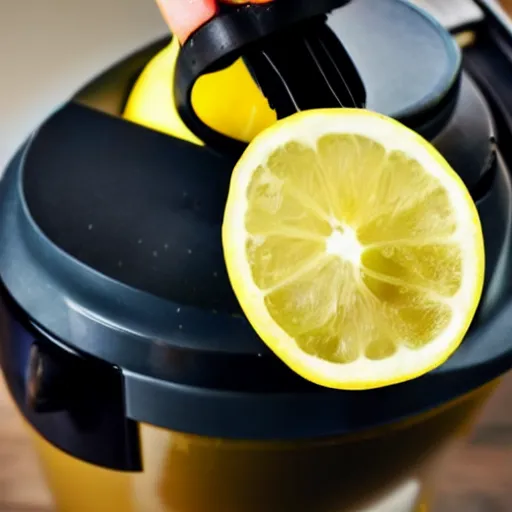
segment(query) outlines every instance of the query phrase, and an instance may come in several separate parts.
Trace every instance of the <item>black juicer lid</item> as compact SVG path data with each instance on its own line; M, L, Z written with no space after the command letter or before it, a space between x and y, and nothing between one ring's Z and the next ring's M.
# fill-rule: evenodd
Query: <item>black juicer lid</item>
M486 293L472 330L458 352L442 367L415 381L373 391L341 392L320 388L301 379L281 363L262 343L240 311L226 274L221 245L221 225L233 159L72 102L61 109L32 136L10 165L0 187L0 277L8 293L44 332L81 352L115 365L123 372L127 416L133 420L202 435L251 439L297 438L339 435L384 424L425 411L478 387L508 369L512 356L507 344L512 322L509 288L502 284L510 271L507 240L512 233L509 211L512 200L509 177L498 164L494 184L477 203L484 227L487 255ZM406 4L385 0L387 6Z
M366 88L367 98L366 107L395 118L430 138L437 129L429 127L440 115L444 122L457 98L462 61L461 52L454 39L435 19L406 0L355 0L343 8L335 11L329 16L329 25L341 40L355 62Z

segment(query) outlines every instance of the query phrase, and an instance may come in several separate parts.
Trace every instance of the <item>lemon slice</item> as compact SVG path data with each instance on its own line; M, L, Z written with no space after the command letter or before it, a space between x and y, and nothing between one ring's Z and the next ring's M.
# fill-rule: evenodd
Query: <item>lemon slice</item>
M293 370L308 380L323 386L340 389L368 389L410 380L442 364L459 346L472 321L482 293L484 274L484 242L477 209L462 181L442 157L427 141L395 120L364 110L311 110L280 121L256 137L234 169L223 225L223 243L226 262L232 285L245 314L263 341Z

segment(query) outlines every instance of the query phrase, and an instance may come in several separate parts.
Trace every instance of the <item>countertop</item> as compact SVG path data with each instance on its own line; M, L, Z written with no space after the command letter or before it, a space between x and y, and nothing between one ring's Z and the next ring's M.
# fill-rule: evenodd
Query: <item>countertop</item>
M0 87L0 169L28 131L49 113L57 103L82 84L84 80L116 59L154 38L165 31L154 6L147 6L149 0L89 0L85 2L54 0L1 0L0 5L0 67L3 71ZM480 421L464 446L440 469L437 501L433 512L507 512L512 510L512 375L504 380L500 388L484 411ZM21 420L18 416L2 381L0 379L0 512L52 512L51 498L39 469ZM96 52L91 57L90 40L95 40ZM503 0L503 4L512 11L512 0ZM59 58L48 59L49 54Z

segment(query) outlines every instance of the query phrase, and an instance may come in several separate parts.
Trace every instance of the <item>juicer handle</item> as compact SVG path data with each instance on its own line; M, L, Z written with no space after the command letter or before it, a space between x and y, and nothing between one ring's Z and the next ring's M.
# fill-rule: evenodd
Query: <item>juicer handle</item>
M192 90L200 76L226 68L242 56L250 72L280 119L301 110L336 107L365 107L366 95L364 85L348 53L335 35L327 25L325 13L346 4L351 0L276 0L272 3L248 5L228 8L190 36L181 49L177 61L174 82L174 98L179 113L186 126L208 145L223 152L238 155L244 151L246 143L221 134L205 124L194 110L192 103Z

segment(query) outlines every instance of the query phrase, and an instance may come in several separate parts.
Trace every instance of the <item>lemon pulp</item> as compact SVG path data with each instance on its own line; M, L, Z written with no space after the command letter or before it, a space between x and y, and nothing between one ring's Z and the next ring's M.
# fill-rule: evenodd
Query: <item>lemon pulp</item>
M367 111L357 110L309 111L281 121L258 137L248 149L234 171L223 228L226 261L234 290L247 316L264 341L295 371L318 384L344 389L364 389L400 382L420 375L443 363L461 342L474 315L483 287L484 252L481 228L476 208L461 180L430 144L397 122Z

